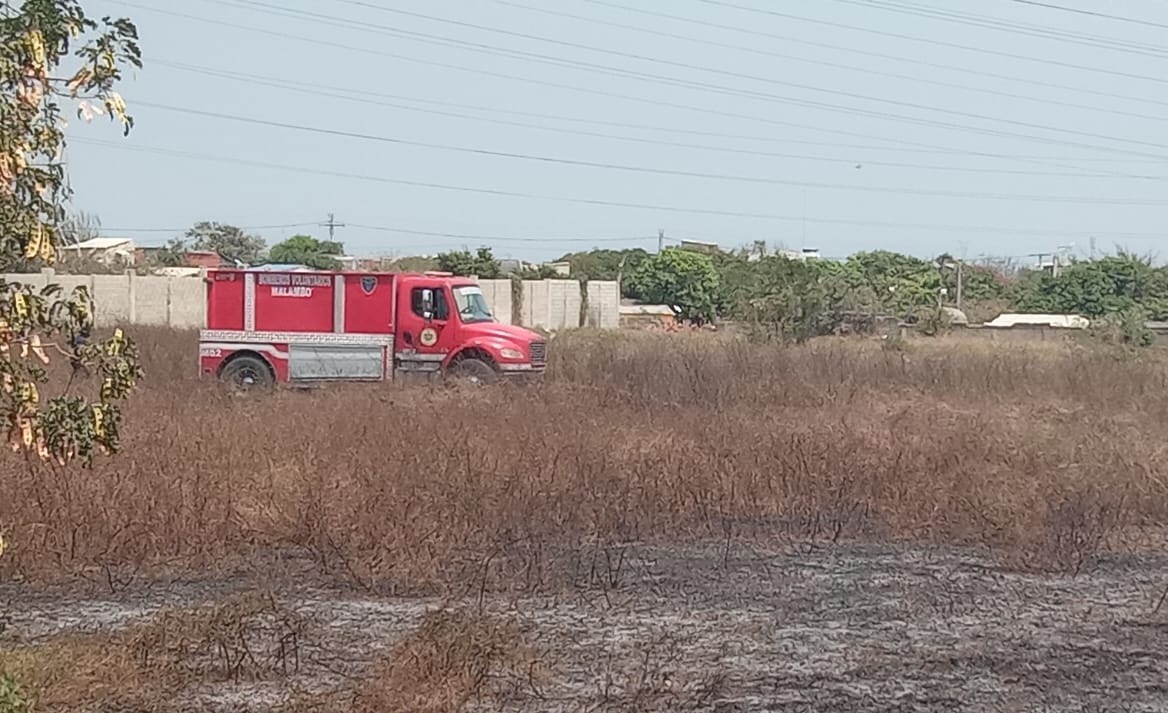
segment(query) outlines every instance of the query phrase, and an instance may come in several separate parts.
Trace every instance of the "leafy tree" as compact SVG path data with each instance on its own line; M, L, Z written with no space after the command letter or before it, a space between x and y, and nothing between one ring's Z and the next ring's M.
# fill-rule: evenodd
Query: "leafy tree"
M523 280L544 280L561 278L561 276L554 266L544 264L529 267L525 267L519 271L517 277Z
M557 262L568 262L571 267L571 274L575 279L586 280L620 281L624 297L641 298L636 292L633 282L627 278L636 273L642 263L651 256L648 252L640 248L620 250L596 249L585 252L570 253L561 257Z
M327 270L335 270L341 268L341 263L335 258L344 254L343 246L340 242L322 241L307 235L295 235L282 242L272 246L269 255L272 262L301 264L318 269Z
M0 16L0 273L23 260L37 259L51 266L70 231L65 212L71 193L63 160L65 104L76 106L77 115L86 120L105 113L128 133L134 124L116 88L125 65L141 67L136 28L129 20L104 18L100 23L88 17L77 0L27 0L15 8L6 2ZM135 344L118 329L108 340L86 343L93 326L93 302L84 288L65 295L58 284L40 290L0 280L0 411L12 448L63 464L76 460L89 466L97 453L117 450L121 403L129 394L140 375ZM50 354L65 354L77 370L96 372L100 386L88 398L82 393L88 379L72 379L54 396L48 396Z
M714 320L716 314L719 276L711 256L675 248L669 248L644 260L631 279L635 289L646 301L669 305L680 319L700 324Z
M188 249L184 241L176 238L170 240L161 248L153 252L150 256L150 262L153 267L179 267L184 265Z
M499 261L494 257L491 249L487 247L479 247L475 253L465 250L445 252L438 255L437 260L439 270L461 276L475 276L485 279L497 279L501 273L501 266Z
M184 234L185 243L193 250L215 252L225 259L235 262L251 265L260 261L266 249L266 243L262 237L247 234L241 229L235 226L213 222L202 221L196 224Z
M935 306L942 287L941 274L933 264L925 260L889 251L879 250L854 254L844 262L842 275L851 290L863 290L874 302L873 307L894 313L902 317L908 317L921 307Z
M842 318L839 290L843 283L818 261L793 260L782 256L769 256L747 264L749 279L747 289L736 291L738 297L732 308L733 314L747 323L755 335L771 340L802 342L812 337L829 333L838 326Z
M1152 319L1168 319L1168 268L1154 267L1149 259L1122 253L1096 260L1079 262L1060 270L1058 277L1046 272L1034 272L1021 279L1015 289L1015 302L1018 308L1029 311L1060 313L1077 313L1091 318L1128 313L1139 307Z

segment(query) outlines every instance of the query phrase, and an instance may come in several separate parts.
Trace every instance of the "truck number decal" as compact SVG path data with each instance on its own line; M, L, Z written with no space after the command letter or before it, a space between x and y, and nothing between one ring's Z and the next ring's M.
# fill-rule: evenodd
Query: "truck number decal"
M222 350L218 348L201 348L200 351L200 356L204 358L218 358L222 357Z

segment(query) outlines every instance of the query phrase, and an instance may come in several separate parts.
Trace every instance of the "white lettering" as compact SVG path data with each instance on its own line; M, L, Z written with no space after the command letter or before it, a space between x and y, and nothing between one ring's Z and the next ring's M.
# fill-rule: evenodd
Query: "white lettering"
M200 351L200 356L208 358L220 358L222 355L222 350L217 348L202 348Z
M290 285L290 278L288 275L270 274L260 274L258 277L258 285Z
M319 287L330 287L332 284L332 277L327 275L303 274L295 274L291 276L291 284L296 286Z
M313 288L309 287L271 287L271 295L274 297L285 297L310 298L313 294Z

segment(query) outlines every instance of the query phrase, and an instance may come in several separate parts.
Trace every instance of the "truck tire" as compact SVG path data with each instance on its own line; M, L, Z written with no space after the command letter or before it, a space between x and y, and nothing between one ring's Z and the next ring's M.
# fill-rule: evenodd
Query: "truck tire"
M224 366L220 373L220 379L234 389L239 391L262 390L270 388L274 383L274 378L268 364L261 358L248 355L244 355L232 359Z
M449 375L453 380L473 386L482 386L493 384L497 379L498 375L493 367L488 363L480 359L472 358L466 358L456 362L449 367Z

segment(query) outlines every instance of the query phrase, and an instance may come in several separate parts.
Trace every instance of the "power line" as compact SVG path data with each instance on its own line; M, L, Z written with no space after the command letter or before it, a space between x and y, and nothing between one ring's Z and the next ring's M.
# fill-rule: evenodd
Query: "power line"
M163 228L159 227L145 228L129 228L121 227L109 228L102 225L101 229L103 232L126 233L184 233L190 229L190 226L179 228ZM242 230L264 230L287 229L316 226L318 223L310 222L299 223L264 225L235 226ZM79 139L71 139L71 141L79 141Z
M1011 0L1019 4L1056 10L1063 12L1095 17L1128 23L1160 28L1168 29L1168 24L1104 13L1100 12L1067 7L1052 3L1042 2L1035 0Z
M903 194L965 199L1136 206L1168 206L1168 200L1122 199L1103 199L1090 196L1049 196L1009 193L999 194L835 183L798 181L785 179L690 171L572 159L534 154L493 150L469 146L416 141L401 138L304 125L143 101L138 101L136 105L179 113L283 129L419 148L447 151L543 163L680 177L834 190L849 190L890 194Z
M591 243L625 243L657 240L656 236L604 237L520 237L426 231L383 226L351 223L350 227L372 231L464 240L490 241L527 243L568 242Z
M854 157L850 158L737 148L621 135L476 116L455 112L417 107L395 102L380 101L359 95L367 92L283 78L268 77L172 62L150 58L151 64L169 67L198 74L307 94L316 97L330 97L369 105L389 107L407 111L544 131L643 144L770 158L780 158L831 163L838 165L864 165L964 173L1058 177L1115 178L1146 180L1165 180L1165 176L1135 175L1100 176L1081 172L1048 172L972 167L877 160L862 160L858 164ZM429 102L423 99L406 98L407 101ZM370 91L369 96L386 96ZM446 102L436 102L441 105L452 105Z
M705 4L735 9L745 12L772 16L802 22L845 29L914 42L946 47L1022 61L1032 62L1065 68L1164 84L1168 84L1168 78L1152 76L1107 69L1046 58L1025 56L987 48L910 35L843 23L800 16L774 10L748 6L726 0L696 0Z
M748 90L734 89L715 84L678 79L671 77L499 47L406 30L309 11L289 10L257 0L203 0L214 4L260 8L290 17L301 17L350 27L354 29L461 47L490 54L502 52L534 61L621 75L655 83L663 82L721 94L727 94L833 112L865 116L960 131L1049 143L1054 140L1045 137L982 128L942 121ZM375 9L380 11L514 37L663 65L843 97L1070 135L1167 150L1168 146L1139 140L1043 125L862 94L726 70L722 70L562 40L376 5L359 0L336 0L342 3ZM1157 158L1168 157L1122 150L1117 148L1059 140L1067 144L1100 151L1122 152Z
M392 185L503 197L546 201L605 207L798 223L802 221L827 225L908 230L919 230L931 232L986 233L1056 237L1064 238L1071 237L1109 236L1142 239L1163 240L1163 234L1108 231L1040 230L994 226L980 226L908 223L806 216L668 205L564 196L470 186L446 184L264 162L96 139L74 138L72 142L237 166L247 166L272 170L349 179Z
M533 6L511 0L493 0L498 4L550 15L574 19L579 21L706 45L815 65L842 69L914 82L966 91L1072 108L1156 121L1168 121L1168 116L1160 116L1105 107L1048 99L1031 95L977 87L900 73L883 71L867 67L816 59L814 58L733 44L708 39L594 18L546 8ZM821 43L812 42L807 44L825 46ZM664 13L651 13L655 15L664 15Z
M936 9L911 3L892 0L833 0L839 3L872 8L898 13L1026 36L1065 42L1073 44L1162 59L1168 58L1164 50L1155 46L1025 24L1007 20L968 13Z
M949 146L891 138L841 129L829 129L819 125L804 124L763 116L724 111L706 106L685 104L543 80L473 67L422 59L406 55L367 48L222 21L140 5L129 0L114 0L124 5L152 12L285 39L292 39L322 46L344 49L380 57L387 57L413 63L505 79L597 96L601 96L648 104L656 108L667 107L711 115L757 122L770 125L796 128L832 134L870 139L901 145L949 151ZM979 151L967 151L967 155L1007 160L1081 170L1077 167L1041 159ZM1126 175L1100 169L1094 169L1098 175ZM1045 143L1076 145L1070 142L1046 139ZM1124 153L1145 154L1112 149Z
M940 63L933 61L878 52L843 45L808 40L798 37L692 18L651 10L628 6L607 0L581 0L594 5L710 28L715 28L749 36L782 41L841 52L911 64L917 67L924 67L962 73L970 75L1040 87L1094 95L1107 98L1168 107L1168 101L1159 100L1152 97L1121 94L1043 80L1035 80L1019 76L990 72L981 68ZM504 4L515 4L505 0L494 0Z

